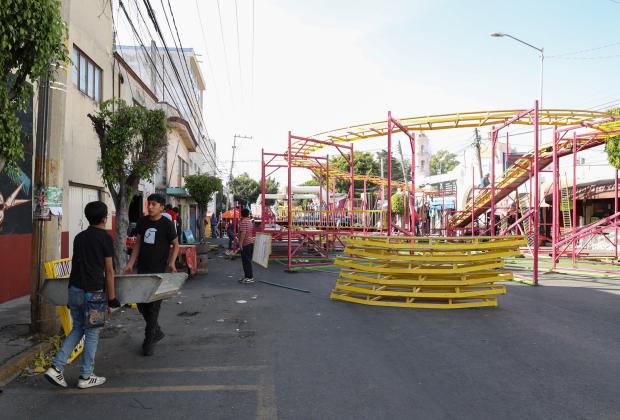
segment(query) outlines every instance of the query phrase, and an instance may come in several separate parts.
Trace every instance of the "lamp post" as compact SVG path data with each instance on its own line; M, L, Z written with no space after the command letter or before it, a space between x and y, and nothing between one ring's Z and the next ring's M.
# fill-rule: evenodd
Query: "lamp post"
M539 123L541 109L542 111L543 95L543 83L544 49L536 47L528 43L509 34L496 32L489 34L493 37L508 37L516 41L540 52L540 97L536 104L535 102L534 123L536 127L535 132L535 146L534 169L534 183L535 187L534 194L534 207L535 211L534 216L534 256L533 260L534 282L537 286L538 282L538 248L539 228L540 202L539 196L540 192L539 173L538 163L539 143L542 133L542 129ZM554 176L554 186L556 181Z
M524 41L509 34L496 32L490 34L491 37L508 37L518 42L536 50L540 52L540 89L539 108L542 109L543 103L543 80L544 58L544 48L539 48L532 45Z

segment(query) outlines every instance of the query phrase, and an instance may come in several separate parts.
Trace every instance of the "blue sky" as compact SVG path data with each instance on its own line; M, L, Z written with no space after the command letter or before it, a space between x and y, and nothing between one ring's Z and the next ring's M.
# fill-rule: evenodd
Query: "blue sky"
M490 38L491 31L509 33L546 50L544 106L548 108L589 108L605 103L620 103L617 68L620 63L620 0L564 1L460 1L437 0L397 1L255 0L255 23L254 96L250 93L251 75L252 0L237 0L237 15L233 0L220 0L221 26L216 0L199 0L202 19L199 23L194 0L180 0L173 3L183 45L203 54L203 72L207 80L205 116L210 133L217 141L222 173L227 176L230 163L232 137L235 133L252 135L254 140L243 142L237 150L236 174L245 171L258 178L260 150L284 151L287 130L303 135L348 125L384 119L389 109L399 117L482 110L530 107L539 94L539 60L537 52L507 38ZM466 143L472 130L428 133L434 148L454 148ZM381 149L385 142L371 140L355 147L371 150ZM553 56L615 44L611 47L560 57ZM201 22L206 34L206 44L199 29ZM237 45L237 22L239 26L239 49ZM205 51L209 54L208 66Z

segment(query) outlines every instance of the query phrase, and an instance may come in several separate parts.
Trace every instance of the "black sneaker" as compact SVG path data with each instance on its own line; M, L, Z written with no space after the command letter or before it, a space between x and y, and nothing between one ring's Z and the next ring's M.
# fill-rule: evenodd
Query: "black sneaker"
M154 353L154 342L151 340L147 340L145 339L142 346L142 351L144 356L152 356Z
M156 343L162 340L165 336L165 335L161 329L158 329L153 339L153 343Z

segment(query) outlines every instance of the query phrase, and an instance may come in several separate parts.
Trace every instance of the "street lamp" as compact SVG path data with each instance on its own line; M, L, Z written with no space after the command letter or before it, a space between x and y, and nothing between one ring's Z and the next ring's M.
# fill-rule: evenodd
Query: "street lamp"
M540 66L540 92L539 109L542 109L543 99L543 76L544 54L544 48L539 48L532 45L528 43L509 34L499 32L495 32L490 34L491 37L508 37L516 41L534 49L540 52L540 59L541 57Z

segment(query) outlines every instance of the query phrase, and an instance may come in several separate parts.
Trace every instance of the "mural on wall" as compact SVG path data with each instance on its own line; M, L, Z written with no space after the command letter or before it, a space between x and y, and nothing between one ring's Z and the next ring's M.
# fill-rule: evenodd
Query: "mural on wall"
M32 233L33 228L32 219L32 179L33 125L32 100L30 100L26 112L20 113L19 117L22 127L22 142L24 146L24 160L20 162L17 171L10 172L4 168L0 173L0 235L21 234Z

